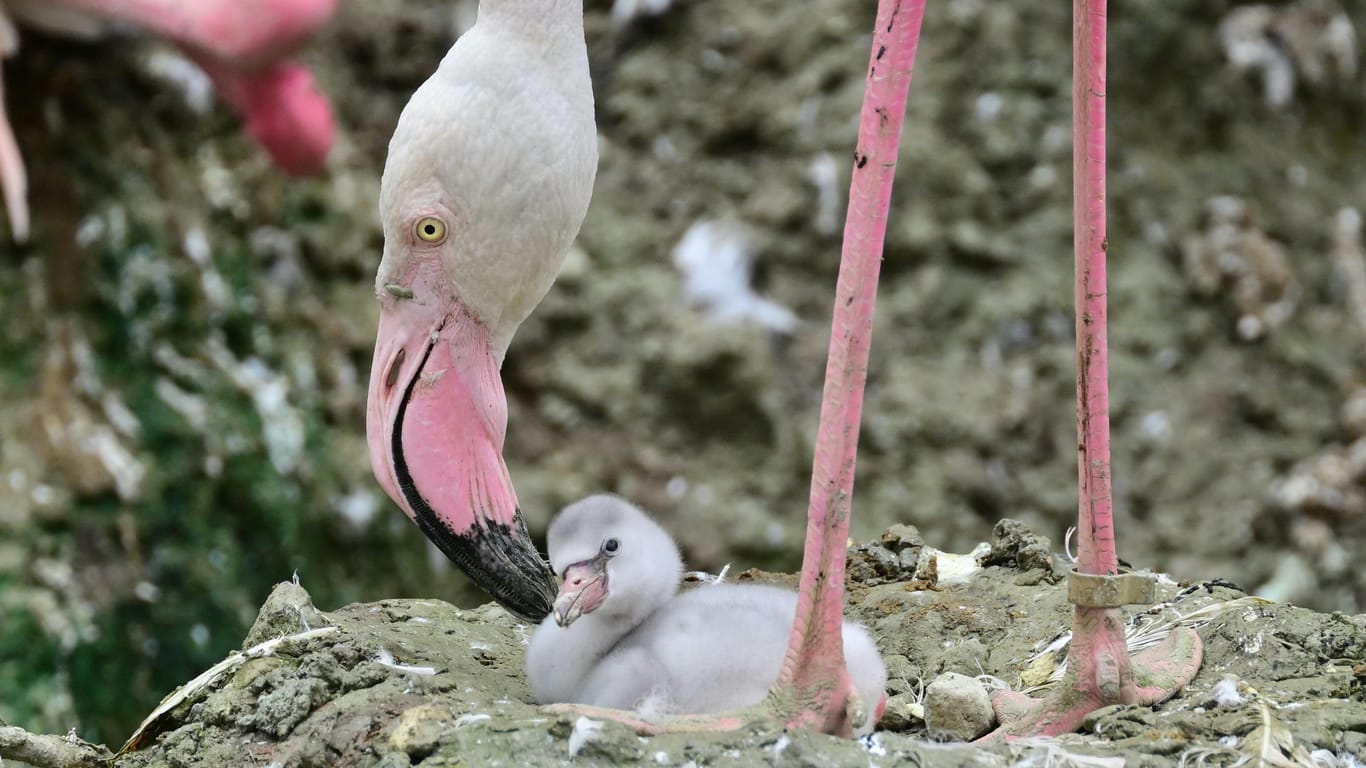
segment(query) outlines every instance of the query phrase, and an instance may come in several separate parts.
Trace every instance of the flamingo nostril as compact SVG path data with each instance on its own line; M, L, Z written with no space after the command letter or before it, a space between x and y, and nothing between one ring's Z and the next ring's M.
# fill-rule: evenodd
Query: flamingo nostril
M393 362L390 367L386 377L386 387L391 388L395 385L399 377L400 370L406 356L406 349L400 348Z

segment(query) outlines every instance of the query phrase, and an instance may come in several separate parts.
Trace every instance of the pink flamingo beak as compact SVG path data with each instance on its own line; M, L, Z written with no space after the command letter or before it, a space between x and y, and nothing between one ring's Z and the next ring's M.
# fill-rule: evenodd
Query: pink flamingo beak
M381 486L433 543L499 603L521 617L538 622L551 611L556 580L535 547L524 524L502 454L507 414L498 363L489 347L488 332L458 301L443 296L440 263L430 261L410 271L413 281L387 287L381 298L381 315L368 395L367 430L372 466Z
M291 175L312 175L322 170L333 143L335 128L330 106L307 69L287 59L305 46L335 13L338 0L97 0L44 0L56 10L85 16L94 20L132 25L170 41L180 47L206 71L221 96L244 121L248 132L268 152L277 166Z
M328 99L317 89L310 71L289 61L261 71L248 72L232 69L213 61L201 60L200 64L210 76L221 96L243 119L248 133L268 152L276 165L287 173L297 176L313 175L323 171L336 131Z

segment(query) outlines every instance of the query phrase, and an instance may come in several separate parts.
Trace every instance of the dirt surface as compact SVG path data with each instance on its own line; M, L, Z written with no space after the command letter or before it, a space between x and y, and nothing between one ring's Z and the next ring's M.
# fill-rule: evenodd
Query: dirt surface
M140 738L143 747L114 762L123 768L186 768L244 764L291 766L528 765L850 765L1015 765L1027 760L1052 765L1228 765L1241 758L1266 759L1268 765L1359 765L1366 760L1366 619L1258 601L1223 585L1201 585L1183 589L1166 579L1158 591L1165 604L1133 618L1131 634L1168 621L1197 628L1208 649L1204 666L1189 690L1159 707L1110 707L1091 716L1082 735L987 747L935 743L924 736L925 684L948 671L1044 693L1065 647L1055 642L1071 615L1059 578L1069 565L1048 555L1049 543L1018 526L1007 527L974 557L937 553L904 526L854 553L849 614L872 628L890 668L889 711L881 729L858 741L843 740L755 721L733 733L639 737L619 724L533 707L522 668L529 629L492 604L466 611L435 600L390 600L318 613L303 587L287 582L276 587L242 648L286 636L270 655L256 655L197 691L188 692ZM747 571L739 580L774 578Z
M482 602L387 501L371 479L363 438L364 395L376 314L371 288L381 240L374 208L385 145L402 104L448 48L471 4L429 0L351 1L307 56L336 105L343 136L322 179L280 178L221 109L196 110L141 41L78 44L25 32L23 53L5 65L6 97L33 176L34 243L0 252L0 613L0 718L30 729L119 743L160 697L238 647L269 586L298 572L323 606L401 597ZM1358 614L1366 608L1366 406L1366 272L1348 208L1366 201L1366 79L1360 67L1366 10L1360 3L1300 0L1262 6L1225 0L1172 0L1113 8L1110 54L1110 285L1114 495L1122 559L1197 582L1218 578L1289 605L1255 608L1255 621ZM608 0L588 0L587 19L603 157L591 212L561 280L514 340L503 371L511 406L507 458L520 500L538 536L554 510L593 491L616 491L652 511L678 536L693 567L792 570L798 565L844 200L874 4L856 0L689 0L655 15L615 21ZM1066 3L957 1L928 7L884 262L860 454L853 539L866 542L894 523L913 524L945 551L968 551L1007 516L1059 542L1076 509L1070 234L1070 19ZM674 249L688 238L710 274L747 247L760 301L691 298ZM962 629L936 611L887 615L884 649ZM971 631L986 639L1015 626L990 611ZM475 724L450 738L484 738L489 726Z

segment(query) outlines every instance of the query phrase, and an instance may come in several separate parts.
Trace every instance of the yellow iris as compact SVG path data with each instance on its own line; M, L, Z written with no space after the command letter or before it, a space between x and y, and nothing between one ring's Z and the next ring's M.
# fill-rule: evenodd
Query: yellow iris
M438 219L433 217L425 217L417 223L415 230L417 237L421 240L430 243L436 243L440 242L445 238L446 232L446 225Z

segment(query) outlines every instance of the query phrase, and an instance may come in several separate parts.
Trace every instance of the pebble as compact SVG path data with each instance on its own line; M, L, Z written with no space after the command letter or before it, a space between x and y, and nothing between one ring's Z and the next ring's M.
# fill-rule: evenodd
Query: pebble
M976 679L961 674L949 672L940 675L927 687L924 704L924 717L930 737L938 741L970 741L987 733L995 720L986 690Z

